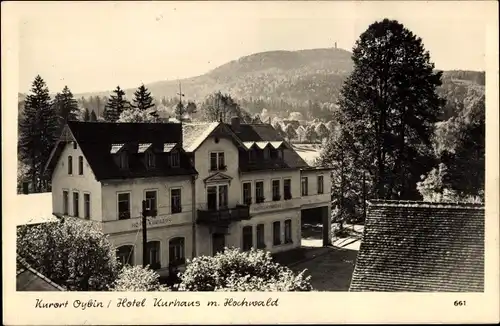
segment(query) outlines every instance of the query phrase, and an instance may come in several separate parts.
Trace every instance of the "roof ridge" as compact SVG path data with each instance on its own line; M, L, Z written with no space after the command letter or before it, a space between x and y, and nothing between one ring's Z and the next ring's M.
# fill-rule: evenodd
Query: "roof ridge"
M484 209L484 204L479 203L459 202L433 202L427 201L405 200L392 200L376 199L366 201L370 206L389 207L405 207L438 208L452 208L475 209Z

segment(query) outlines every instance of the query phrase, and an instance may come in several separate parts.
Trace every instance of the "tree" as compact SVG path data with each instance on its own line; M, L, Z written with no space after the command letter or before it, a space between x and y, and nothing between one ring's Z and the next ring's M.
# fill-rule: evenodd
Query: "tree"
M235 116L240 118L244 122L250 122L251 116L244 110L240 107L238 103L234 101L232 97L228 94L222 94L220 91L213 94L210 94L205 100L202 106L202 112L204 121L221 121L229 123L231 118Z
M281 123L278 122L278 123L273 124L274 129L275 129L280 136L285 138L287 137L286 134L283 129Z
M67 218L60 222L43 223L38 225L27 225L19 227L17 235L17 255L24 259L39 272L58 284L64 286L69 290L78 291L106 291L116 278L119 268L113 246L95 223L71 218Z
M420 197L416 189L416 183L420 180L420 176L428 172L435 163L431 149L431 138L435 123L444 103L437 93L437 87L441 85L441 72L435 72L428 53L424 48L421 40L397 21L385 19L371 24L356 42L353 51L354 70L343 85L340 95L338 117L342 133L348 134L350 138L355 140L345 154L350 156L361 155L359 162L364 171L369 172L368 178L374 179L375 197L385 199L416 199Z
M83 117L83 121L88 122L90 121L90 113L88 109L89 108L85 108L84 110Z
M118 85L117 88L112 92L116 95L111 95L109 100L105 107L103 116L106 121L111 122L116 122L119 118L121 114L124 110L129 108L129 104L124 97L125 93Z
M289 141L290 141L298 136L292 124L287 124L284 131L288 140Z
M147 110L155 106L151 94L146 87L145 87L143 83L135 92L133 101L132 108L137 108L142 111Z
M96 122L98 120L97 117L97 116L94 110L92 110L90 114L90 118L89 121L92 122Z
M185 272L180 277L181 282L178 287L179 291L311 291L310 276L304 277L305 270L298 274L293 273L290 269L272 261L270 253L262 250L251 250L246 252L242 252L237 249L226 249L223 253L219 253L214 256L203 256L195 258L187 264Z
M333 132L336 126L336 123L332 120L329 121L325 124L327 125L325 125L329 132Z
M43 79L39 75L35 77L30 94L26 96L24 110L22 117L19 123L19 130L18 151L20 159L27 167L27 174L31 180L33 191L38 192L48 190L48 183L43 174L45 165L56 142L59 131L58 119L56 111L50 100L49 91Z
M307 141L311 142L311 143L316 141L317 135L315 131L314 125L310 124L306 127L305 132L305 139L307 139Z
M63 126L68 121L73 121L78 120L78 114L79 110L77 101L74 98L72 93L66 85L61 92L56 94L53 102L56 112L60 118L61 126Z
M127 122L131 122L142 123L146 122L150 123L154 123L158 122L158 114L155 108L152 107L146 110L142 110L138 108L127 109L122 112L119 118L116 122L121 122L119 123Z
M193 101L188 101L188 102L185 108L186 113L191 115L197 112L197 107L196 103L192 102Z
M111 287L111 291L133 291L137 292L158 291L169 291L168 287L161 285L159 281L159 275L153 270L149 269L149 267L143 267L139 265L135 266L130 266L126 265L120 271L117 278L113 283Z
M298 138L300 143L301 142L304 141L306 137L306 128L305 128L301 125L297 127L296 132Z
M320 140L321 141L326 138L328 137L329 131L325 125L321 122L317 124L315 128L315 131Z

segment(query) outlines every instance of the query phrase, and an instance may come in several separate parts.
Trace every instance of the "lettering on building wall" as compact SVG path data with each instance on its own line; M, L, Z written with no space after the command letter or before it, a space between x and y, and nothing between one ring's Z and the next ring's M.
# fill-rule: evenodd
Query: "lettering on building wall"
M161 225L168 224L170 221L171 223L171 218L165 217L162 217L158 218L148 218L147 223L148 227ZM132 228L141 228L142 226L142 221L140 218L137 222L136 220L132 225Z

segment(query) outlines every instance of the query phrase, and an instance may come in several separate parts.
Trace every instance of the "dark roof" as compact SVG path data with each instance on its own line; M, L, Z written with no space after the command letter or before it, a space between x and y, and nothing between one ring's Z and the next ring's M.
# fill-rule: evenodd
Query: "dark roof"
M276 130L271 124L240 124L238 130L232 129L242 142L275 141L281 141L286 142L285 140ZM251 171L265 169L287 169L304 168L309 166L292 147L288 145L283 149L283 162L279 163L275 162L259 162L255 164L243 163L242 170Z
M167 163L168 154L163 152L164 144L179 144L182 139L182 130L180 124L168 123L116 123L94 122L82 122L70 121L67 126L82 151L92 170L98 180L143 177L154 177L196 174L196 170L191 165L185 153L181 150L181 168L170 168ZM125 148L129 151L129 169L119 169L110 148L115 144L125 144ZM139 144L152 143L151 149L155 152L156 160L156 168L148 169L144 163L144 153L138 153ZM55 164L66 142L60 141L49 164Z
M409 292L484 292L484 206L476 204L456 203L437 203L402 201L373 201L369 204L363 237L351 283L350 291Z
M28 264L22 259L17 258L17 262L16 283L16 290L19 291L66 291L66 290L35 270Z

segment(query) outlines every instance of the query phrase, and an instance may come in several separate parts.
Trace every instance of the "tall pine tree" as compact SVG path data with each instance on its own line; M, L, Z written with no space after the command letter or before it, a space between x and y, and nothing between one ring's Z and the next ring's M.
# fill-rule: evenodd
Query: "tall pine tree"
M118 85L117 88L113 91L114 95L111 95L105 108L103 115L104 119L109 122L115 122L119 119L120 115L124 110L128 109L130 105L125 98L125 92Z
M92 110L90 114L90 120L88 121L92 122L96 122L97 120L97 116L94 110Z
M83 114L83 121L88 122L90 121L90 113L88 108L85 108Z
M143 111L144 111L155 106L151 94L146 87L145 87L143 83L135 92L132 106L133 108L137 108Z
M425 51L422 40L396 21L387 19L370 25L355 44L352 57L354 64L354 70L344 84L340 94L338 117L341 127L341 132L349 135L340 139L354 139L352 146L343 146L347 151L344 156L358 157L356 167L363 170L373 182L372 194L378 198L416 199L420 197L415 186L422 175L428 172L434 163L431 141L434 125L445 101L437 95L436 88L441 85L441 72L434 72L434 64L430 62L429 52Z
M54 99L53 104L55 108L56 112L60 118L61 125L63 125L68 121L77 120L78 115L78 111L79 111L77 102L69 88L65 85L61 93L57 93Z
M43 79L37 74L32 85L31 94L27 95L25 102L23 115L19 127L19 133L18 148L20 159L27 167L27 175L29 176L34 192L48 191L48 180L45 179L43 174L45 165L56 142L59 130L57 115L55 108L51 103L48 87Z

